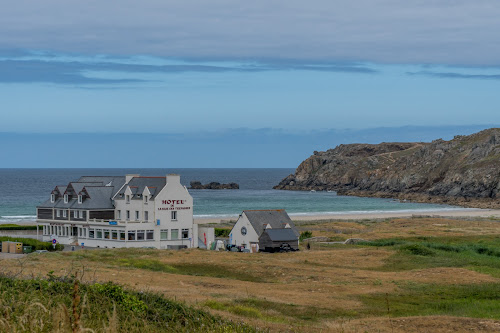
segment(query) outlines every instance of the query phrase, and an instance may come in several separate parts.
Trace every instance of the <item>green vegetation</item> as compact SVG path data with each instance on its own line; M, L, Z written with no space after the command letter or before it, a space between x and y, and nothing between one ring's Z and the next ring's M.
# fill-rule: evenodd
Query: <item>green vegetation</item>
M357 315L356 312L340 308L336 310L327 309L316 306L302 306L297 304L276 302L252 297L252 298L237 299L232 301L226 301L224 302L213 300L204 301L204 305L212 309L226 311L249 318L259 318L274 322L286 322L290 319L295 319L303 321L319 321L326 318L353 317Z
M479 237L476 236L472 237L422 237L406 239L388 239L362 243L361 246L392 247L396 252L386 261L385 265L376 269L386 271L397 271L438 267L457 267L469 269L487 274L496 277L500 277L500 238L495 236L487 237L488 236Z
M485 284L469 284L465 285L441 284L424 284L409 283L400 286L399 291L389 294L382 293L374 294L368 294L361 297L367 308L364 312L374 315L408 316L447 315L462 317L469 317L495 319L500 319L500 284L495 283Z
M235 270L218 263L210 264L179 263L175 264L166 264L157 259L148 258L144 258L145 255L170 255L172 251L132 249L114 249L112 250L86 251L82 252L68 252L63 254L66 256L72 256L80 258L84 258L93 261L104 262L111 265L126 267L143 269L160 272L184 275L201 276L231 279L254 282L269 282L264 277L255 276L248 272Z
M60 244L56 244L55 250L51 242L44 242L34 239L28 238L6 237L2 237L4 236L0 237L0 242L7 241L9 241L23 243L24 246L31 246L33 247L32 251L40 250L57 251L61 251L64 249L64 245Z
M231 229L221 228L214 228L215 236L216 237L221 237L225 238L229 237L229 235L231 231Z
M256 332L252 327L219 318L204 311L192 308L183 304L166 299L160 295L147 292L135 292L126 290L119 286L111 283L99 284L79 284L71 278L58 278L49 274L49 279L21 280L0 276L0 306L2 313L0 320L0 332L74 332L78 331L113 332L247 332Z
M4 224L0 225L0 230L36 230L37 228L36 226L26 225L7 224Z
M304 231L300 234L299 239L299 241L303 241L305 239L311 238L312 236L312 232L310 231Z

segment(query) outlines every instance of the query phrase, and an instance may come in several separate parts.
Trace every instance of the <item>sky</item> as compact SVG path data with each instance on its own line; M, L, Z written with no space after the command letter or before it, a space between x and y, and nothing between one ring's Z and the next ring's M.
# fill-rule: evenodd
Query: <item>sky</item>
M131 139L141 143L141 152L153 157L160 148L176 146L176 160L157 158L155 167L277 167L295 167L314 150L329 149L340 143L415 140L452 137L451 133L462 134L500 125L500 2L493 0L431 0L403 1L381 0L339 1L238 1L234 0L130 1L17 0L4 2L0 16L0 144L4 152L15 153L15 159L1 159L0 167L76 167L80 166L143 167L151 164L150 160L129 161L125 158L106 159L110 149L118 156L126 156ZM90 149L100 159L62 160L39 156L39 143L47 141L47 150L55 140L59 150ZM109 145L91 145L95 137L114 143Z

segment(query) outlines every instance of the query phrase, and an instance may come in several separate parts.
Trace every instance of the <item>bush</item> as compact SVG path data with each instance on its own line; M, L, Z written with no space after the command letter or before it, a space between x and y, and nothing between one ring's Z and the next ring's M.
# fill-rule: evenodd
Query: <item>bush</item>
M400 250L408 252L414 255L427 256L432 256L436 254L435 251L432 250L424 246L417 244L413 244L411 245L406 245L401 247Z
M5 225L0 225L0 230L36 230L37 228L37 226L31 226L23 225L25 226L13 224L3 224Z
M32 250L34 251L38 250L57 251L61 251L64 249L64 245L60 244L56 244L55 250L51 242L44 242L34 239L30 238L26 238L4 237L0 237L0 242L7 241L9 241L23 243L23 246L32 246Z
M305 239L311 238L312 236L312 232L310 231L305 231L300 234L299 240L302 241Z
M217 228L215 228L215 237L219 237L228 238L231 231L231 229Z

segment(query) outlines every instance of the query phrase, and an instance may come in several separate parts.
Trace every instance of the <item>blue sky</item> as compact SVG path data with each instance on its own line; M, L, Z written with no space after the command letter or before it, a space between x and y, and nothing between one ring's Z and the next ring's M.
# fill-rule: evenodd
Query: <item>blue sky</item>
M304 156L306 150L325 149L335 144L363 141L362 129L377 128L380 136L368 138L373 142L385 137L386 128L431 128L436 137L442 137L439 129L456 127L457 132L500 125L500 5L497 1L425 0L410 2L385 0L363 1L257 1L250 2L222 0L206 1L74 1L48 0L41 2L21 0L3 5L0 16L0 93L0 132L24 134L26 139L38 140L31 134L112 133L160 134L167 145L174 137L199 138L190 149L177 151L183 159L175 167L201 167L190 155L197 146L205 143L199 132L218 138L223 133L228 138L250 130L252 139L240 146L252 152L252 163L236 158L225 164L230 167L261 166L294 167ZM213 143L202 150L208 153L202 166L219 166L221 158L209 160L220 151L221 144ZM38 165L22 156L34 155L29 144L24 146L16 164L0 162L0 167ZM359 136L349 136L344 143L338 136L326 143L318 132L349 130ZM293 158L276 157L276 148L292 155L299 140L310 142ZM263 129L273 132L264 145L256 143ZM17 145L9 135L2 135L0 145ZM411 139L395 129L391 141ZM53 166L69 167L62 161ZM50 161L37 164L51 167ZM287 141L289 132L296 139Z

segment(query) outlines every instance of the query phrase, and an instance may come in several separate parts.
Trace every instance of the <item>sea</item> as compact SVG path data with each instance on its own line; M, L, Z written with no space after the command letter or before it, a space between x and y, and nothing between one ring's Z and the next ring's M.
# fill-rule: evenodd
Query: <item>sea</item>
M200 181L205 184L213 181L223 183L235 182L240 185L240 190L189 190L194 200L194 218L226 218L237 217L243 210L258 209L285 209L291 216L310 215L325 215L388 212L404 212L423 213L427 211L456 210L462 208L445 205L413 203L381 198L367 198L338 195L334 192L319 191L315 192L273 190L272 187L285 177L294 172L294 169L284 168L254 168L250 169L238 168L197 169L193 168L173 169L131 169L111 168L101 169L95 168L76 169L31 169L0 169L0 223L34 222L36 218L36 206L48 199L55 185L65 185L72 181L76 181L80 176L99 175L110 176L114 175L137 174L145 176L161 176L172 173L181 174L181 183L189 187L190 181Z

